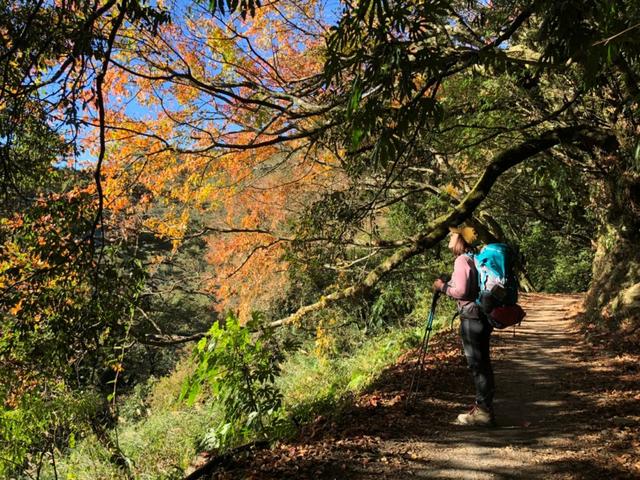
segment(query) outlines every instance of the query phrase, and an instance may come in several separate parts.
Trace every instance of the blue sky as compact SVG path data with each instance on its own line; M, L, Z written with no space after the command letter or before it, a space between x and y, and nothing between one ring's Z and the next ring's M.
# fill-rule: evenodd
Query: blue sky
M135 96L135 92L131 91L130 98L123 98L123 106L127 115L132 118L141 119L151 116L162 115L163 113L160 107L151 107L143 105ZM167 6L171 5L171 10L172 22L179 25L183 24L187 10L190 8L203 8L203 3L198 3L191 0L176 0L172 3L167 2ZM327 0L322 3L318 11L322 12L325 22L330 25L334 25L338 22L342 10L342 6L340 0ZM81 163L93 163L96 159L88 152L84 150L77 159ZM238 18L234 25L237 29L241 31L244 25L248 25L251 21L249 16L245 22ZM178 107L170 97L162 100L167 102L166 106L172 109ZM112 99L111 107L115 106ZM270 52L262 52L267 54Z

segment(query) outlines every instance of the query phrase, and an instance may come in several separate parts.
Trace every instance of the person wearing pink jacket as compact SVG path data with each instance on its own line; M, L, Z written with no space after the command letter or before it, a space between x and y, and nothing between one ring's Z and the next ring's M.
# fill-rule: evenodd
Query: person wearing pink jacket
M475 405L469 412L458 415L457 424L469 425L490 426L496 425L493 408L494 387L494 378L490 356L490 338L493 328L489 323L486 316L480 309L476 302L479 292L477 271L473 259L474 250L473 245L477 238L476 231L472 227L452 228L448 246L455 256L454 268L451 278L448 282L438 279L433 284L434 291L439 291L456 300L460 317L460 332L465 356L473 377L476 393Z

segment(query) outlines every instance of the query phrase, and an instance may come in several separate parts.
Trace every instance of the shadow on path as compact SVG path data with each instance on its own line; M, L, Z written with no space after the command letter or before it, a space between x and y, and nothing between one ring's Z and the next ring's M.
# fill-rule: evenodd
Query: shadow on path
M459 344L457 332L444 332L439 335L428 357L423 386L413 410L409 415L403 407L417 352L410 352L396 365L385 372L336 423L320 421L311 432L303 432L299 442L282 445L271 451L259 452L249 461L244 461L231 471L216 473L213 478L334 478L371 479L375 478L528 479L565 478L569 479L640 478L638 431L640 427L640 372L637 361L632 358L607 358L596 355L591 347L584 344L569 315L581 296L524 295L521 302L528 315L514 336L511 330L494 333L492 352L497 387L495 406L499 426L493 430L454 426L451 421L473 401L473 388Z

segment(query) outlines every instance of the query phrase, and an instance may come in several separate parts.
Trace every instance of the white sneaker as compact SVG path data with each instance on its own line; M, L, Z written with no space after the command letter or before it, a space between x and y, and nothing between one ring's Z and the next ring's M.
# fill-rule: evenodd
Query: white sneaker
M461 425L484 426L495 426L495 419L492 411L483 408L477 405L473 405L475 406L467 413L462 414L458 415L457 419L455 423Z

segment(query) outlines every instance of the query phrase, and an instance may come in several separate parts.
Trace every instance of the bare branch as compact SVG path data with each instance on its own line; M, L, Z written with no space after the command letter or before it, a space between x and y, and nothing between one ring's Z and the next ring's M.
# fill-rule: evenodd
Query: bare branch
M139 340L139 342L146 345L159 346L170 346L197 341L207 336L207 332L200 332L188 335L166 334L161 335L159 334L147 334L144 338Z

